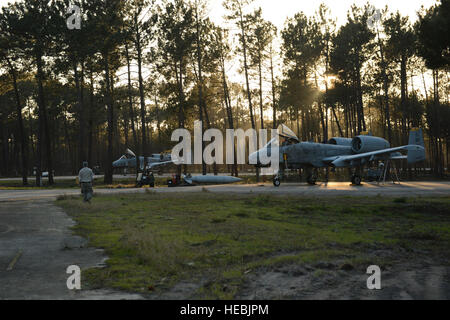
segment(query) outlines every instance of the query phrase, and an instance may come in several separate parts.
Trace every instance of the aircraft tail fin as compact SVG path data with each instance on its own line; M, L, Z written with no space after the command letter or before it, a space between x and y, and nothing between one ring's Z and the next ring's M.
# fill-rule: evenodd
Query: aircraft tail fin
M424 161L426 158L425 147L422 129L418 128L416 128L411 130L409 138L408 160L408 164L413 164L417 162Z
M409 140L409 145L418 145L423 147L425 146L424 143L423 133L422 129L418 128L415 128L410 131Z

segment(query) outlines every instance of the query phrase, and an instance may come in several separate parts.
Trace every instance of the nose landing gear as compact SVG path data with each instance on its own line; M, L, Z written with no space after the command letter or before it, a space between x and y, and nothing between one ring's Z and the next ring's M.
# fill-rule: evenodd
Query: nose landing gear
M282 180L284 176L284 172L285 171L281 170L274 176L273 180L273 184L275 187L279 187L281 184L281 180Z
M351 181L353 185L355 185L360 186L362 182L362 179L360 175L354 174L353 176L352 174Z
M279 187L281 183L279 178L277 177L276 176L273 180L273 183L275 187Z

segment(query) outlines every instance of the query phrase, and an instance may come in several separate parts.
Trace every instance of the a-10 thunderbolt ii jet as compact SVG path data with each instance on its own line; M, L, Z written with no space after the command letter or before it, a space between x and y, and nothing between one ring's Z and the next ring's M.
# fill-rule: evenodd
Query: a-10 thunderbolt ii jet
M379 160L382 161L402 159L407 159L409 164L413 164L425 160L425 152L423 134L422 129L415 129L411 130L409 138L409 145L391 148L389 142L382 138L369 135L360 135L353 138L331 138L328 143L323 143L301 142L291 130L282 124L278 129L279 135L285 140L279 147L280 163L280 170L273 180L275 186L279 187L284 174L284 170L289 169L305 169L307 173L307 182L312 185L316 184L317 176L317 169L329 167L334 168L351 168L351 182L356 185L360 185L362 180L361 172L362 167L370 162ZM260 156L264 154L269 155L271 146L275 139L272 139L265 147L250 155L251 163L258 163L258 166L262 167L259 162Z
M131 150L127 149L125 154L117 160L113 162L113 168L136 168L136 156ZM147 164L146 169L153 169L157 167L172 164L173 162L170 155L158 154L153 154L151 157L147 157ZM144 168L144 157L139 157L140 167L142 171Z

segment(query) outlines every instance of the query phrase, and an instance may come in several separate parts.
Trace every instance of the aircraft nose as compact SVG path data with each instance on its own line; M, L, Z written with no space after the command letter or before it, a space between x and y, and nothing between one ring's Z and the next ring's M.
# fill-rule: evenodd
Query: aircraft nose
M119 168L117 167L122 167L124 166L124 162L123 159L120 159L113 162L113 167Z

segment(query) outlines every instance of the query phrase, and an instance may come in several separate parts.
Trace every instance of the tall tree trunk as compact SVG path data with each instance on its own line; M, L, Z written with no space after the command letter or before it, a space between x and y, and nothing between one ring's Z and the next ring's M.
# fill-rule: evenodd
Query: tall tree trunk
M105 83L106 98L107 112L107 120L108 124L107 131L108 138L107 157L107 162L105 166L105 171L104 182L107 184L111 184L113 181L113 169L112 165L113 159L113 153L114 131L114 114L112 98L111 90L110 77L109 54L107 52L103 54L105 77L104 75Z
M45 100L44 96L43 81L44 77L43 73L43 69L42 56L38 53L36 57L37 69L38 96L39 119L38 142L38 147L36 180L36 184L39 186L41 185L42 163L43 136L45 135L45 145L47 162L48 170L48 179L49 185L54 185L53 176L53 172L50 137L47 119L47 114Z
M74 70L74 78L77 92L78 106L78 110L79 132L78 130L79 136L78 165L81 168L82 162L86 160L85 152L84 137L85 136L84 131L85 126L84 111L83 85L84 71L84 67L82 62L82 68L81 75L79 75L78 70L78 64L76 61L73 66Z
M155 97L154 95L155 103L155 114L157 123L158 137L158 148L161 148L162 144L161 129L161 123L159 105L158 96L156 90L155 93Z
M426 103L428 103L428 95L425 79L423 69L421 72L422 77L422 81L424 89L425 99L426 99Z
M1 130L2 150L2 168L0 168L1 172L6 176L9 175L9 143L8 134L6 126L7 115L6 112L1 112L0 123ZM0 95L0 102L1 104L4 100ZM7 108L3 109L5 107L2 106L3 111Z
M241 33L243 50L244 66L244 70L246 82L246 90L249 107L251 121L252 127L254 130L256 128L255 123L253 111L253 106L251 97L251 93L250 89L248 68L247 53L247 48L246 37L244 27L243 15L242 8L239 8L240 15L240 19Z
M148 153L146 125L146 108L145 101L143 80L142 73L142 58L141 37L141 33L139 29L138 18L136 14L134 18L135 19L136 45L137 54L139 86L140 99L141 113L141 121L142 143L142 154L144 158L144 162L143 167L145 171L147 164L147 159Z
M202 132L201 150L202 154L201 160L202 170L202 174L206 176L207 172L206 165L203 158L203 153L205 146L205 144L203 140L204 128L203 110L204 108L206 113L205 105L203 97L203 86L202 67L201 40L200 31L200 27L198 9L198 5L197 3L195 8L196 30L196 40L197 46L196 50L197 54L198 81L198 91L199 99L198 103L199 109L199 121L201 122Z
M29 134L27 135L28 141L33 141L34 131L33 122L31 112L31 106L28 106L27 111L27 121L29 128ZM36 157L35 143L30 143L32 157L31 157L32 159Z
M386 69L386 64L385 60L384 55L383 45L381 41L379 31L377 30L379 46L381 60L382 74L383 79L384 97L385 110L386 116L386 120L388 131L388 139L391 144L392 142L392 136L391 121L390 116L389 95L388 91L389 87L388 80Z
M439 104L440 97L439 96L439 70L437 69L435 70L433 70L434 84L434 100L435 104Z
M91 164L92 162L92 158L93 138L93 110L95 110L94 105L94 83L93 72L91 68L90 73L90 102L88 116L88 163Z
M13 80L13 85L16 103L16 108L18 125L19 129L19 138L21 142L22 171L22 182L24 186L28 184L28 145L27 136L24 130L24 127L22 113L22 107L18 88L16 71L14 67L9 59L7 59L7 63L8 63Z
M263 108L263 102L262 83L262 65L261 61L262 57L261 56L261 52L259 52L259 58L258 56L259 61L258 65L259 81L259 91L260 109L260 115L261 129L264 129L264 125Z
M335 111L335 109L334 105L331 105L332 112L334 116L335 120L336 123L339 131L340 136L343 137L344 137L344 134L340 124L340 122ZM348 137L348 132L347 135Z
M224 98L226 109L229 129L233 129L234 131L234 123L232 110L231 103L231 98L230 98L228 86L226 78L225 59L223 56L220 57L221 61L221 65L222 81ZM234 149L234 156L232 168L232 175L238 177L237 157Z
M400 68L401 70L401 99L402 121L402 143L404 146L407 142L407 122L408 118L407 107L408 109L407 102L407 98L408 94L407 89L407 59L406 55L402 55L401 58Z
M444 171L443 166L443 156L441 138L441 129L440 125L441 121L440 116L440 109L439 86L439 70L435 69L437 70L433 70L434 100L433 108L435 117L434 116L435 136L435 144L436 152L435 156L436 162L436 172L438 177L442 176Z
M272 128L275 129L277 128L277 117L276 112L277 114L276 101L275 82L274 74L273 57L273 49L272 44L271 42L270 49L270 69L271 75L272 95L272 99L273 119L273 123Z
M323 111L321 98L319 96L318 106L320 115L320 119L322 128L322 136L323 134L322 142L326 143L327 141L328 136L327 129L325 122L325 120L324 111ZM315 70L314 74L316 89L319 90L319 86L317 77L317 73ZM314 68L317 70L317 67Z
M249 80L249 76L247 58L247 48L246 37L244 27L244 25L242 7L239 8L240 13L240 17L241 33L243 49L244 65L245 78L246 78L247 97L249 105L250 115L252 127L254 129L256 129L255 121L253 111L253 107L251 97L250 87ZM259 182L259 168L256 168L256 181Z
M123 124L124 142L125 146L128 146L129 144L129 121L128 117L127 112L126 110L122 110L123 114Z
M178 109L178 120L179 128L184 128L185 125L184 112L185 97L183 85L183 65L181 60L177 63L176 61L174 66L177 83L178 89L179 108ZM177 166L177 175L181 175L181 166ZM184 164L183 166L184 170L186 170L186 166ZM179 68L178 66L179 63Z
M131 71L130 60L128 44L127 43L125 44L127 65L128 85L127 90L129 106L129 112L130 116L131 126L133 137L135 151L139 151L139 145L136 132L135 125L135 117L133 103L132 90L131 75Z
M359 57L358 59L358 63L356 71L356 85L357 101L356 106L357 106L356 110L357 116L357 129L358 133L361 133L362 131L366 131L366 126L364 117L363 96L362 88L361 75L361 68L359 62Z
M133 136L134 144L134 149L136 164L136 180L140 171L140 151L139 153L140 148L135 126L135 117L133 103L132 91L131 74L130 57L129 52L128 43L125 44L125 49L127 65L127 73L128 87L127 85L128 100L129 104L128 104L131 123L131 127Z
M52 145L52 137L50 134L49 124L48 117L47 108L44 108L44 131L46 139L45 138L46 150L46 154L48 170L48 181L49 185L54 185L53 168Z

